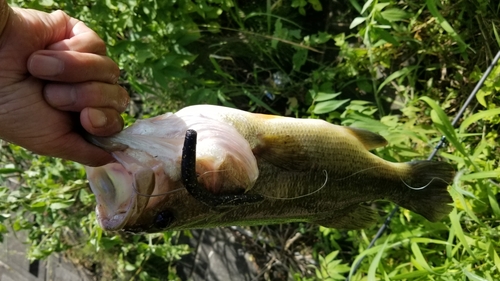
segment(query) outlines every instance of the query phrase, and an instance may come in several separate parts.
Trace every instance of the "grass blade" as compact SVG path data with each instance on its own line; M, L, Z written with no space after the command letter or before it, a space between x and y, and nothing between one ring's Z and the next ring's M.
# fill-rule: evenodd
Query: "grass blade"
M436 272L434 272L426 261L417 243L415 243L415 242L411 244L411 249L415 257L415 261L423 268L429 272L434 274Z
M500 273L500 257L499 257L497 252L496 252L495 248L491 242L489 242L488 245L488 253L490 257L490 259L494 261L495 266L498 273Z
M477 275L473 273L468 271L468 270L464 268L463 270L464 274L468 277L469 280L474 281L488 281L488 280Z
M500 171L484 171L480 172L477 172L461 176L460 180L465 181L481 179L490 178L496 178L500 177Z
M419 67L417 66L409 66L395 72L388 76L379 86L377 90L377 95L383 88L383 87L395 79L406 75L417 68Z
M17 173L22 173L22 170L21 170L14 168L0 168L0 174L4 174Z
M365 250L359 254L353 262L352 264L354 265L361 261L362 260L367 256L376 253L380 252L382 247L386 248L385 244L383 245L379 245ZM387 247L394 248L392 247L397 247L408 241L408 239L406 239L393 243ZM351 280L352 277L355 272L354 273L355 268L351 266L351 270L348 277L348 280Z
M417 271L413 271L406 273L401 274L391 277L391 280L425 280L420 278L426 276L430 273L428 271L422 270L415 270Z
M376 275L376 271L381 259L386 247L387 247L388 240L386 240L370 265L368 273L367 278L368 281L375 281L377 280Z
M459 131L459 132L463 133L467 128L467 127L476 122L482 119L485 119L491 117L500 115L500 108L494 108L496 109L492 109L480 112L470 116L464 120L460 126Z
M462 244L471 257L473 257L475 261L477 259L476 258L470 247L468 243L465 235L462 229L460 222L460 216L462 216L458 213L456 208L454 208L449 217L453 228L458 239Z
M277 115L281 115L280 113L273 109L268 105L260 99L250 92L244 88L242 88L243 93L248 97L254 102L258 105L264 108L273 114Z
M478 184L482 190L487 190L488 198L488 200L495 216L498 218L500 218L500 207L497 200L496 196L493 192L492 188L490 188L483 183L485 182L478 182Z
M492 23L493 30L494 32L495 38L499 47L500 47L500 37L496 28L494 24Z
M357 0L350 0L351 5L359 12L361 12L362 8L360 4L359 4Z
M444 30L451 35L453 39L458 43L460 48L460 52L463 52L467 47L466 43L465 43L444 17L440 14L438 10L436 5L435 0L426 0L426 4L431 14L435 17L437 21Z
M431 113L431 116L435 125L443 134L450 143L465 157L469 158L462 144L459 140L456 133L454 128L450 121L442 109L435 101L428 97L421 97L420 99L426 102L433 110Z

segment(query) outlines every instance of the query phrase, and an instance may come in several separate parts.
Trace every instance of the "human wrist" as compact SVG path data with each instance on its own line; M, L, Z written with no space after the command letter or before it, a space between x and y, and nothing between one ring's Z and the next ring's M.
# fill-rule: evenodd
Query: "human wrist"
M0 38L2 34L6 27L7 22L10 14L10 8L8 5L6 0L0 0Z

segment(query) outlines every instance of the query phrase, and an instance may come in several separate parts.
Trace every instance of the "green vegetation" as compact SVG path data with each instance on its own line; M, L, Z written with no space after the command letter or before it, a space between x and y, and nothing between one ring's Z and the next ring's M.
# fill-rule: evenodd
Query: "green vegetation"
M366 248L379 227L357 231L346 231L299 224L255 228L268 242L254 238L253 245L263 245L276 258L263 261L265 271L285 270L285 280L345 280L352 266L362 255L366 257L352 280L500 280L500 207L498 202L500 185L499 149L500 111L500 67L495 68L457 128L452 129L450 122L500 47L500 3L493 0L454 1L450 0L357 0L343 1L295 0L289 1L183 0L151 1L95 0L27 1L11 0L11 4L47 10L62 9L85 22L102 36L108 45L108 54L123 68L122 83L130 92L134 101L126 117L127 122L198 103L222 104L256 112L264 112L298 117L321 118L334 123L370 129L386 137L390 145L375 152L392 162L426 158L443 134L450 142L439 154L439 159L453 163L459 172L451 190L456 207L447 219L434 224L406 210L401 210L391 222L389 232L378 241L371 250ZM157 280L161 276L175 279L174 261L189 250L184 245L171 246L171 241L180 234L174 232L141 236L103 233L95 223L94 199L87 186L82 165L35 155L13 145L2 144L0 159L0 232L27 230L32 243L31 258L43 258L54 252L63 252L89 268L93 265L105 280ZM315 267L294 258L294 251L313 258L318 263ZM389 203L374 202L383 217L393 208ZM6 187L18 183L20 187L13 190Z

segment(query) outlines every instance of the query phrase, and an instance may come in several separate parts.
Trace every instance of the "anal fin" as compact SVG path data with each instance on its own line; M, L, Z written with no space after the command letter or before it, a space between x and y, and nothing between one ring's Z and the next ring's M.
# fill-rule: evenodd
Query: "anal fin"
M315 223L325 227L329 227L339 229L345 229L349 230L362 229L367 228L373 225L377 222L379 217L377 213L373 208L363 205L352 205L348 207L338 211L330 216L318 220L312 221Z

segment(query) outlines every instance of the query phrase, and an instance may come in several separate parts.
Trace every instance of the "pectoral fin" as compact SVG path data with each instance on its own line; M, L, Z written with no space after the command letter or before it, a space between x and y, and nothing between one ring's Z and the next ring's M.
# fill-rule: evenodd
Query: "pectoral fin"
M280 168L291 171L303 171L310 170L312 165L315 165L308 153L308 150L304 148L303 144L292 135L262 135L259 137L260 143L253 151L255 155Z

